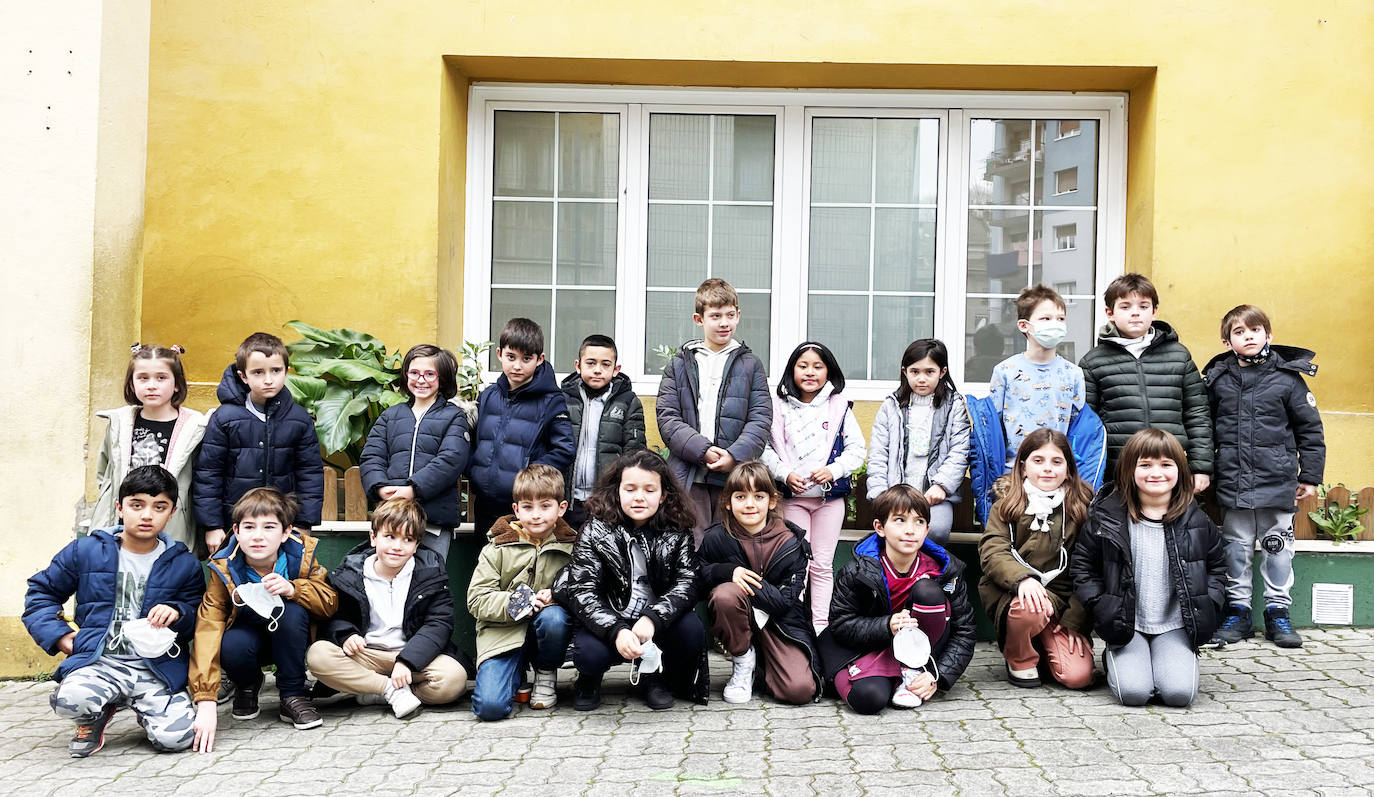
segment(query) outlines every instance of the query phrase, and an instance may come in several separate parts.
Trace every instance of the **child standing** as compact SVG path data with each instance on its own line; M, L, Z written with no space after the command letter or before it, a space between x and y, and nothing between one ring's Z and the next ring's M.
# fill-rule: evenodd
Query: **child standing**
M1006 663L1009 682L1020 687L1040 686L1038 645L1048 660L1048 672L1054 680L1076 690L1092 683L1093 665L1089 617L1074 594L1068 564L1093 496L1093 488L1079 478L1067 438L1056 430L1038 429L1026 437L1018 451L1007 493L995 503L978 547L983 573L978 587L982 603L993 622Z
M327 570L315 560L316 538L293 533L292 524L298 506L294 498L269 487L251 489L235 505L232 516L234 534L209 562L211 573L198 614L189 683L196 704L195 747L199 752L211 752L217 724L216 712L221 670L237 684L231 713L235 720L251 720L259 715L258 693L263 682L262 665L274 663L280 700L279 719L301 730L316 728L323 723L305 690L305 656L312 637L312 618L325 619L337 610L337 594L326 580Z
M364 488L374 500L409 499L422 503L427 526L420 542L445 560L454 530L463 521L458 482L469 460L469 420L462 407L451 401L457 394L456 361L452 354L436 346L423 344L412 347L403 358L401 390L408 400L383 411L369 433L359 463Z
M196 546L193 517L186 507L190 504L193 464L206 428L206 415L181 406L187 395L187 385L180 359L182 347L146 346L136 343L131 348L131 356L124 386L126 406L95 413L109 422L97 460L98 494L91 520L91 529L113 526L117 521L116 494L126 475L133 468L153 464L162 465L177 481L180 508L167 522L165 530L169 537L184 544L193 554Z
M760 456L769 437L772 409L763 365L746 345L733 338L740 318L737 293L729 283L716 277L704 281L696 291L693 321L702 328L704 339L685 342L664 371L657 394L656 415L659 432L670 452L671 473L686 490L696 519L691 533L699 546L706 527L721 518L716 516L721 491L728 473L737 463Z
M834 575L833 558L846 512L845 498L851 491L850 475L864 463L865 444L861 429L852 412L850 403L841 396L846 380L832 352L820 342L804 342L794 350L779 381L772 409L771 438L761 458L776 480L786 486L789 496L783 503L782 517L806 530L814 558L811 564L810 616L817 632L827 624ZM729 523L728 512L722 522Z
M222 545L237 501L253 488L267 486L286 494L297 494L301 507L296 527L307 530L320 522L323 503L323 463L312 417L284 389L290 356L279 337L260 332L250 335L238 348L235 363L226 368L217 392L221 405L209 418L201 451L194 468L194 498L197 521L206 529L205 540L212 554Z
M1312 350L1273 345L1270 319L1260 308L1241 304L1225 314L1220 329L1228 352L1214 357L1204 371L1216 428L1217 462L1216 497L1224 512L1221 530L1226 552L1228 615L1212 641L1217 644L1235 643L1252 635L1251 576L1256 539L1262 548L1261 571L1265 586L1265 637L1283 648L1301 647L1303 641L1290 622L1295 501L1314 495L1323 478L1325 451L1322 420L1302 375L1316 375Z
M631 677L637 676L646 705L657 711L674 706L673 692L704 705L709 685L704 627L693 609L697 600L698 563L690 530L695 519L684 494L662 457L645 449L620 455L600 478L588 506L591 517L580 533L569 564L557 578L552 592L557 602L577 619L574 663L580 674L575 684L574 709L585 711L599 707L602 676L614 664L641 659Z
M1097 345L1078 361L1084 377L1085 401L1099 416L1106 428L1108 443L1106 473L1112 473L1122 446L1131 435L1144 428L1161 428L1175 435L1186 450L1198 493L1207 488L1212 470L1212 428L1206 389L1190 353L1169 324L1154 318L1159 306L1158 292L1147 277L1131 272L1112 281L1104 293L1108 323L1100 330Z
M156 464L132 468L120 483L116 507L124 525L96 530L69 543L46 568L29 579L22 620L33 639L50 655L67 654L52 677L58 684L49 701L57 716L76 721L76 732L68 747L73 758L86 758L103 747L106 726L120 705L133 709L154 749L167 752L183 750L191 746L194 710L187 691L188 647L204 582L201 565L185 545L164 532L178 501L178 485L169 472ZM75 630L63 614L63 603L75 596Z
M751 700L757 663L761 659L765 687L780 701L797 705L813 701L821 693L821 668L812 633L810 610L805 600L810 554L803 529L776 513L780 494L766 466L756 460L739 464L727 479L722 496L724 522L708 528L700 550L702 584L709 592L708 603L713 620L712 631L733 659L733 673L722 694L727 703L744 703Z
M646 448L646 433L643 407L628 376L622 374L615 342L609 336L593 334L582 341L574 372L561 382L566 399L576 447L575 462L566 476L569 505L565 518L574 529L581 528L587 517L585 502L589 499L597 477L616 457L627 451Z
M555 578L570 561L577 534L562 518L567 506L562 475L550 466L533 464L515 476L513 514L498 519L491 529L470 583L467 598L468 609L477 622L478 670L472 701L472 712L483 721L501 720L510 715L528 663L534 666L534 680L529 707L536 709L552 708L557 702L557 671L564 662L573 631L566 610L553 603L552 588Z
M306 658L310 670L321 684L343 693L356 695L359 705L386 703L397 718L405 717L424 704L437 705L453 701L463 694L468 672L452 642L454 602L448 586L448 573L443 559L434 551L420 546L428 523L421 505L412 499L393 498L383 501L372 514L370 540L355 546L327 579L338 595L338 611L327 623L321 639L309 647Z
M867 497L871 501L895 484L904 483L923 491L930 508L929 538L941 545L946 544L952 529L955 504L960 501L960 491L968 465L971 445L969 415L963 396L958 392L948 372L948 352L944 343L936 339L921 339L910 343L902 356L898 389L883 401L874 421L867 473Z
M1103 659L1111 692L1123 705L1142 705L1156 692L1168 706L1187 706L1196 698L1199 680L1197 646L1208 641L1218 624L1224 597L1225 561L1218 530L1193 499L1192 477L1184 450L1175 437L1164 430L1149 429L1135 433L1122 449L1113 490L1100 492L1090 508L1088 524L1070 557L1075 593L1093 619L1094 630L1107 646Z
M856 545L853 559L842 568L836 579L829 624L817 639L827 678L831 678L842 700L859 714L876 714L889 703L898 708L911 709L934 697L937 689L950 689L971 662L977 627L964 578L964 564L927 538L930 511L923 495L911 485L899 484L882 493L872 504L875 532Z
M552 366L545 361L543 331L537 323L527 318L515 318L508 321L499 338L498 358L503 372L496 382L481 393L478 400L478 413L468 473L474 493L474 527L477 534L485 534L512 503L512 487L517 472L531 464L547 464L563 472L573 465L576 443L569 419L566 398L560 390Z

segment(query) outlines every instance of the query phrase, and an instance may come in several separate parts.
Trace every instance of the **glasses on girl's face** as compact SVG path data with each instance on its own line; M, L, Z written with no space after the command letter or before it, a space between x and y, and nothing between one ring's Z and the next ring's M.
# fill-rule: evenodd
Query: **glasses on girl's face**
M433 382L437 380L438 374L434 371L426 371L408 370L407 377L412 380L418 382Z

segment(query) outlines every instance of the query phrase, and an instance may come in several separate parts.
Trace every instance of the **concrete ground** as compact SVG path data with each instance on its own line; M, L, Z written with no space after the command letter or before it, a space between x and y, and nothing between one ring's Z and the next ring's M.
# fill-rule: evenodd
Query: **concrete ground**
M759 699L738 707L717 699L730 667L724 659L713 659L713 703L653 713L630 695L623 666L607 676L605 703L600 711L579 714L566 705L540 712L523 709L505 723L478 724L465 700L452 708L425 709L405 722L349 700L324 708L325 727L302 733L276 720L275 696L267 689L261 718L240 724L222 706L219 740L213 754L155 754L127 710L112 721L105 749L85 761L66 757L71 725L54 717L46 705L51 683L0 683L0 794L234 795L255 793L274 797L371 792L399 795L627 795L694 794L845 795L908 787L922 794L1161 794L1192 793L1290 795L1369 794L1374 787L1374 629L1307 631L1305 648L1288 652L1256 640L1203 655L1201 697L1188 709L1118 707L1103 686L1085 694L1052 687L1022 690L1005 683L1001 658L993 646L980 642L972 666L952 692L914 711L858 717L829 698L816 705L790 708Z

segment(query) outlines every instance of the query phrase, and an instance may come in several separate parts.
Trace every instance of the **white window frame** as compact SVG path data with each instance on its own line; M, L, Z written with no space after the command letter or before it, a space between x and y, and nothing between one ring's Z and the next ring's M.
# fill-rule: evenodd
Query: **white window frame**
M1073 222L1066 224L1052 226L1052 233L1055 239L1055 247L1053 251L1071 251L1077 249L1076 241L1077 239L1077 222ZM1061 245L1061 238L1059 230L1069 227L1073 227L1073 232L1063 236L1063 241L1067 242L1067 245Z
M1055 189L1054 196L1062 196L1078 192L1078 168L1075 166L1060 170L1054 172ZM1065 174L1070 171L1074 172L1074 187L1070 189L1061 189L1060 184L1060 175Z
M793 346L806 338L809 226L810 119L817 116L932 117L940 119L934 334L949 347L951 374L963 392L985 395L987 383L967 383L964 378L967 299L966 280L969 168L966 162L971 119L1097 119L1098 137L1094 285L1097 289L1125 271L1127 95L1116 93L1008 92L933 92L821 90L776 90L493 83L477 82L469 90L462 313L465 340L488 340L491 325L492 165L494 111L513 110L619 113L621 117L615 330L622 364L640 395L655 395L660 377L644 374L649 113L777 114L776 130L770 381L775 384ZM880 400L895 388L895 379L851 380L845 393L854 400ZM1106 322L1104 310L1094 299L1094 327ZM571 363L554 363L555 371L567 374ZM498 372L484 372L484 381L494 380Z

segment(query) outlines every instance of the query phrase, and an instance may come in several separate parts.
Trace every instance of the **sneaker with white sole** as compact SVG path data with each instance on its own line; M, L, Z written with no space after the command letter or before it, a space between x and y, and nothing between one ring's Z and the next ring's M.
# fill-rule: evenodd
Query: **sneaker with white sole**
M732 674L723 691L724 702L740 704L749 702L753 694L753 684L756 660L755 649L751 646L746 652L734 657L732 661Z
M908 685L921 671L904 667L901 670L901 681L894 693L890 702L894 708L905 709L914 709L922 704L922 699L909 689Z
M236 693L237 689L236 685L226 677L222 676L220 685L217 691L216 702L221 705L226 703L233 699Z
M556 669L541 669L537 667L534 670L534 680L529 705L531 709L546 709L551 708L557 704L557 687L558 673Z
M409 686L398 688L388 682L385 700L390 706L396 718L404 718L418 709L421 705L420 699L416 697Z

